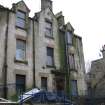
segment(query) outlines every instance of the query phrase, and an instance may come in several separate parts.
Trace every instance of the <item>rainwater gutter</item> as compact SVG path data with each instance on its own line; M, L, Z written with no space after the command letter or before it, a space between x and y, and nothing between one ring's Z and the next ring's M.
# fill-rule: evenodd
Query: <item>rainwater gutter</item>
M34 17L32 21L33 21L33 42L32 40L33 44L33 88L37 87L36 86L35 75L35 31L34 20L35 22Z
M10 10L6 9L7 13L6 22L7 25L5 35L5 43L4 41L5 45L4 48L5 46L4 51L4 59L3 70L4 76L3 74L4 78L4 84L3 88L4 96L3 96L6 100L7 98L8 89L7 86L7 72L8 66L7 61L8 47L8 32L9 18L9 11Z

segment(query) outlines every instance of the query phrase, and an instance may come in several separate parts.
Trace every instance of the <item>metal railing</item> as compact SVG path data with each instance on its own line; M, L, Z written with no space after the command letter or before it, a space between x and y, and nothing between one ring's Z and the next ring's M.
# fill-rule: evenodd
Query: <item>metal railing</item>
M4 94L3 93L5 87L7 90L7 96L8 94L7 100L11 100L11 102L11 104L13 100L13 105L15 101L17 105L17 102L19 104L23 104L24 102L24 96L27 95L25 96L29 95L33 96L30 98L30 102L32 103L36 102L35 103L43 104L50 103L61 103L66 105L67 104L71 104L71 102L67 96L66 96L65 92L61 91L50 92L46 91L45 90L40 93L36 94L32 93L34 94L30 94L24 93L23 89L21 92L21 90L17 92L17 88L15 87L18 85L14 84L8 84L7 86L1 85L0 86L0 90L1 96L0 97L3 97ZM10 102L3 102L9 104ZM1 100L0 102L2 102Z
M70 101L69 99L66 95L65 92L61 91L56 91L52 93L54 94L50 93L52 92L40 93L36 94L38 95L34 94L31 94L32 98L31 96L30 102L33 103L36 101L36 103L44 104L49 103L61 103L67 105L65 104L70 104L72 103L78 105L101 105L103 102L105 105L105 96L104 92L102 95L97 94L102 90L97 90L98 93L96 94L94 94L94 91L91 91L89 95L87 91L85 91L86 95L85 96L83 92L83 95L81 92L81 96L77 95L78 96L71 96L71 97ZM23 97L24 95L28 95L30 94L26 94L23 92L24 91L20 89L20 91L16 92L16 84L9 84L5 87L4 85L0 85L0 96L2 99L3 95L4 88L6 88L8 93L10 96L8 98L9 100L16 101L20 100L21 105L23 102ZM48 97L51 98L52 96L53 95L56 97L54 100L49 99L51 100L50 101L47 99Z

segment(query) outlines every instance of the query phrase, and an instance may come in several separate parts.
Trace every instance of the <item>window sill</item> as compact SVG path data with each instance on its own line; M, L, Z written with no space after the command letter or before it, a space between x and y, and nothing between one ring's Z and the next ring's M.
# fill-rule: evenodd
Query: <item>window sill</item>
M54 37L52 36L45 35L46 38L53 39L54 41Z
M47 68L56 68L56 66L52 65L46 65Z
M17 30L17 28L24 30L25 32L26 30L26 28L18 27L20 26L15 26Z
M22 63L27 65L28 63L28 61L22 60L20 60L14 59L14 62L18 63Z

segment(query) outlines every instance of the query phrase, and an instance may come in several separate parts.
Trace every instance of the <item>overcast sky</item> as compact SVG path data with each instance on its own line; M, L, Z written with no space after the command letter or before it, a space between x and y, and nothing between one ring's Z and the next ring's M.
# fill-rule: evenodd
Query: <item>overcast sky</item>
M83 40L84 54L85 58L85 62L91 61L101 57L99 55L101 47L105 44L105 0L52 0L53 2L53 9L54 13L56 13L60 11L62 11L66 21L67 22L69 21L71 23L75 30L75 33L80 36L82 36ZM40 9L40 1L42 0L24 0L27 5L31 11L30 16L33 16L34 14L34 12L38 12ZM19 1L20 0L0 0L0 4L10 8L12 7L12 3L15 3Z

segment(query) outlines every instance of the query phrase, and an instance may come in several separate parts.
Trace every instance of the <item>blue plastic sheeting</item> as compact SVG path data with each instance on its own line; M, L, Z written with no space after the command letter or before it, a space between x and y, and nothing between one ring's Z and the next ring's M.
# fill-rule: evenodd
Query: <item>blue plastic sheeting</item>
M60 93L55 92L57 93L49 92L48 92L44 90L43 90L39 92L38 93L33 95L33 97L29 100L33 103L63 103L67 105L71 105L71 101L67 99L67 98L63 92L58 92Z
M26 102L26 101L31 99L34 95L40 92L42 90L40 90L36 88L33 89L21 95L20 96L18 101L19 103L22 102L20 103Z

